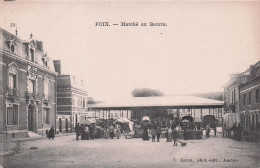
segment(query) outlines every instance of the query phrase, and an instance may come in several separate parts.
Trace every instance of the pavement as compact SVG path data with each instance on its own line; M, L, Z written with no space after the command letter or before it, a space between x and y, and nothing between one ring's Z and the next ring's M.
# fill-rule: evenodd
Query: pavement
M19 143L23 141L31 141L41 139L45 139L48 137L44 136L31 136L33 137L18 138L2 141L2 144L0 146L0 158L4 156L12 155L15 154L17 145L17 143ZM61 134L56 134L55 137L59 137L73 135L76 133L63 133Z
M43 139L36 139L32 141L16 141L16 146L14 154L4 156L1 164L4 164L4 168L22 167L31 168L39 167L40 168L70 167L109 168L115 168L120 167L125 168L132 167L136 168L157 167L169 168L176 167L184 168L188 167L203 168L205 167L210 168L222 167L227 168L231 167L238 168L256 168L260 167L259 159L260 157L260 152L259 143L235 141L235 140L228 138L223 138L219 131L218 132L217 137L213 136L214 132L211 132L211 136L209 138L205 138L205 132L202 140L187 140L187 145L182 148L180 144L176 147L170 142L166 142L165 137L158 142L144 141L140 138L126 139L122 137L119 139L108 139L84 140L75 141L75 135L72 135L57 137L53 140Z

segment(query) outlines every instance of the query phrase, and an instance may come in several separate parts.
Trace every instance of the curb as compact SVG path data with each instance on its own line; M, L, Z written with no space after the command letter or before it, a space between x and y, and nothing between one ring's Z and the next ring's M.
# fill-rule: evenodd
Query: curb
M14 155L14 153L12 150L11 152L7 152L3 153L0 154L0 157L8 156L11 155L9 156Z
M37 137L33 137L23 138L11 140L12 142L21 141L28 141L42 139L46 138L47 140L47 137L45 136L41 136ZM67 133L65 134L56 134L55 137L59 137L72 135L76 133Z

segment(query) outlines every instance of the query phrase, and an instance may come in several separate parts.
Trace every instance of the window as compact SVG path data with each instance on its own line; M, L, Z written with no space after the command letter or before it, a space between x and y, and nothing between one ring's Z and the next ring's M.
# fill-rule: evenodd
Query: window
M7 106L7 125L18 125L18 107L19 106L10 104L8 108Z
M243 102L243 106L247 105L246 104L246 93L244 93Z
M233 91L231 91L230 94L230 103L234 102L233 101Z
M34 89L35 91L34 86L34 81L33 80L29 80L28 85L28 92L30 93L34 93Z
M13 44L11 46L11 51L14 52L15 50L15 48Z
M235 88L233 92L234 94L234 102L236 102L236 92Z
M80 97L78 97L77 106L80 107L82 106L82 98Z
M16 75L10 74L9 75L9 88L12 89L16 88Z
M44 94L46 100L49 96L49 83L48 82L44 82Z
M87 107L86 106L86 102L85 98L83 98L82 105L83 108Z
M75 94L74 97L74 106L77 106L78 98Z
M232 93L231 98L231 103L235 102L234 101L234 91L232 89L231 95Z
M118 118L118 113L115 113L115 118Z
M34 51L33 49L30 49L31 61L34 62L35 62L35 58Z
M259 103L259 89L256 89L256 103Z
M113 113L109 114L111 115L110 118L113 118Z
M249 91L249 105L251 105L251 91Z
M49 111L49 109L47 108L43 108L43 123L46 124L50 124Z

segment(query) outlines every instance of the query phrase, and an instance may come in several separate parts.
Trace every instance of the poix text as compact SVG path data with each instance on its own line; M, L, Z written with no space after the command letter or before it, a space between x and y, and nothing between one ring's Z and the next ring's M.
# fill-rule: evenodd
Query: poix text
M133 22L120 22L120 24L116 23L111 24L110 22L95 22L95 26L112 26L110 25L115 26L167 26L167 24L165 23L149 22L147 23L143 22L145 23Z

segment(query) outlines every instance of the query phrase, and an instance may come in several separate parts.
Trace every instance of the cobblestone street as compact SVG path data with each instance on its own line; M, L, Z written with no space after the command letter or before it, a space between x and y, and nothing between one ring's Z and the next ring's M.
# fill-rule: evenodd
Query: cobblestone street
M122 136L121 139L108 139L84 140L75 141L75 135L64 136L62 137L57 137L53 140L43 139L28 141L24 141L18 144L17 150L14 155L4 156L4 168L21 167L32 168L37 167L41 168L50 167L106 167L126 167L178 167L182 168L191 167L218 167L251 168L259 168L260 149L258 143L248 142L240 142L228 138L224 138L219 134L215 138L212 133L211 138L204 138L201 140L188 140L186 147L181 147L180 143L176 148L171 142L166 142L164 138L159 142L144 141L141 139L126 139Z

